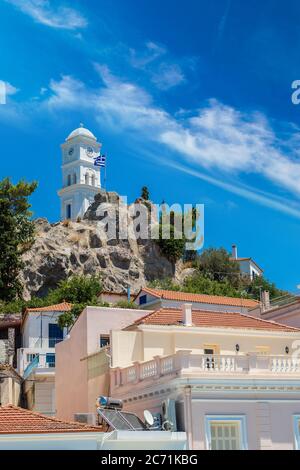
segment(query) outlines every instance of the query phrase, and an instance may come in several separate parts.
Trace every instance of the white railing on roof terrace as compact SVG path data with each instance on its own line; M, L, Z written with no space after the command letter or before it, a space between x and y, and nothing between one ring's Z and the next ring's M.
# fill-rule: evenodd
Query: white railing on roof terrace
M191 351L178 351L175 355L164 357L156 357L152 360L140 363L138 362L131 366L126 368L115 368L110 371L112 389L122 386L134 384L148 380L155 380L169 375L178 376L195 376L220 375L258 375L299 374L300 379L300 360L289 356L282 356L260 355L252 353L245 355L240 354L234 355L204 355L192 354Z

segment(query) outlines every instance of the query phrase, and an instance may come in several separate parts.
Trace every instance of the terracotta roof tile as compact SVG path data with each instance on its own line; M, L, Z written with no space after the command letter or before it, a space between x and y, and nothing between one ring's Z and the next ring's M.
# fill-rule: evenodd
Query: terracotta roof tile
M27 312L66 312L71 310L72 306L72 304L66 302L62 302L62 303L54 305L44 307L34 308L27 308L26 311Z
M239 298L234 298L222 296L211 295L201 294L187 293L179 291L173 291L158 289L147 288L143 288L142 291L154 296L155 297L163 299L170 300L186 302L193 302L211 304L232 306L245 307L256 307L260 303L255 300Z
M97 432L102 432L102 428L84 425L79 423L75 423L63 421L56 418L46 416L24 409L10 405L0 407L0 434L24 434L59 433Z
M201 327L234 328L245 329L268 330L291 332L300 332L300 329L290 327L275 322L259 319L248 315L235 312L221 312L197 310L192 310L192 319L194 327ZM143 324L150 325L182 325L183 319L183 314L181 309L169 308L162 308L136 321L133 325L139 325Z

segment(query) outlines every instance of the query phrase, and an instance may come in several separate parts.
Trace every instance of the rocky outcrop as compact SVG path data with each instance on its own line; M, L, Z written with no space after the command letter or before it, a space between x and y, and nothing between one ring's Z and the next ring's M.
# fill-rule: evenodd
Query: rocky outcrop
M22 274L22 280L24 284L24 295L27 300L32 296L44 296L51 289L56 287L59 281L75 274L82 274L87 275L98 274L102 276L104 289L110 291L125 292L129 284L135 293L148 282L158 278L173 277L176 270L175 266L162 256L158 247L155 242L151 240L119 239L119 228L117 223L117 237L107 240L99 223L108 215L103 213L103 206L111 204L115 205L118 214L119 195L115 193L107 193L103 191L95 198L94 204L89 208L82 221L74 222L67 221L51 224L45 219L39 219L35 221L36 231L36 240L30 251L24 255L25 267ZM101 204L101 211L98 210Z

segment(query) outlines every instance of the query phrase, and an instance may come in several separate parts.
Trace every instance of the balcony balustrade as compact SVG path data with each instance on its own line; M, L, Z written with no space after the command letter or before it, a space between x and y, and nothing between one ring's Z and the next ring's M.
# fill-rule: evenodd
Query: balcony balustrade
M31 373L37 369L54 369L55 367L55 354L36 354L36 356L27 366L24 371L23 378L26 379Z
M126 368L117 368L111 369L111 388L114 389L118 387L135 384L150 379L155 380L161 377L176 375L198 377L210 375L220 376L221 375L257 375L268 376L284 374L300 375L300 359L289 356L282 356L260 355L250 353L246 355L203 355L191 354L191 351L178 351L175 355L164 357L155 357L153 360L141 363L138 362L131 366Z

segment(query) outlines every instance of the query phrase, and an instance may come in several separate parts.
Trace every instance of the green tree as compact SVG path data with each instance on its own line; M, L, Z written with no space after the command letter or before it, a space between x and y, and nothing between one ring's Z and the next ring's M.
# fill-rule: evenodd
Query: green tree
M181 290L181 286L180 285L175 283L172 279L172 278L167 277L169 278L157 279L156 279L148 283L148 287L157 289L170 290L175 291L179 291Z
M62 327L71 327L82 311L89 305L99 305L98 297L102 290L102 285L100 277L96 276L77 276L74 276L66 280L61 281L56 289L49 292L47 299L48 305L58 303L65 301L72 304L72 310L63 314L59 317L59 325Z
M173 263L176 263L179 259L183 257L185 250L185 242L186 244L185 238L183 234L177 234L175 229L173 225L165 225L159 224L159 238L157 241L158 246L159 246L162 253L167 259Z
M22 260L22 256L31 246L34 240L34 225L31 219L30 205L28 199L35 190L37 186L37 182L29 183L22 181L14 185L8 177L0 182L0 300L9 301L22 297L22 286L19 277L20 272L24 265Z
M183 285L181 290L185 292L194 293L198 293L210 295L215 295L233 297L241 297L241 291L232 285L229 280L224 280L221 282L202 275L201 273L198 273L193 276L186 278Z
M260 293L264 291L268 291L270 294L270 298L273 299L280 297L287 294L287 292L278 288L275 284L269 281L263 277L260 277L256 276L252 281L248 282L246 280L245 292L246 290L247 294L255 299L260 300Z
M141 198L147 201L150 199L150 194L148 189L145 185L142 189L141 194Z
M65 301L74 304L87 303L85 302L97 301L98 297L102 290L102 284L100 276L93 276L75 275L67 279L60 281L57 288L54 290L50 291L46 299L52 303L59 303Z
M240 268L238 263L231 260L228 252L223 248L216 249L214 248L209 248L202 252L198 259L199 272L204 276L210 279L215 281L222 282L226 281L234 287L238 288L240 284L241 278Z
M133 301L123 300L122 300L117 303L116 303L115 307L121 308L124 309L136 309L138 308L137 303L136 305Z

